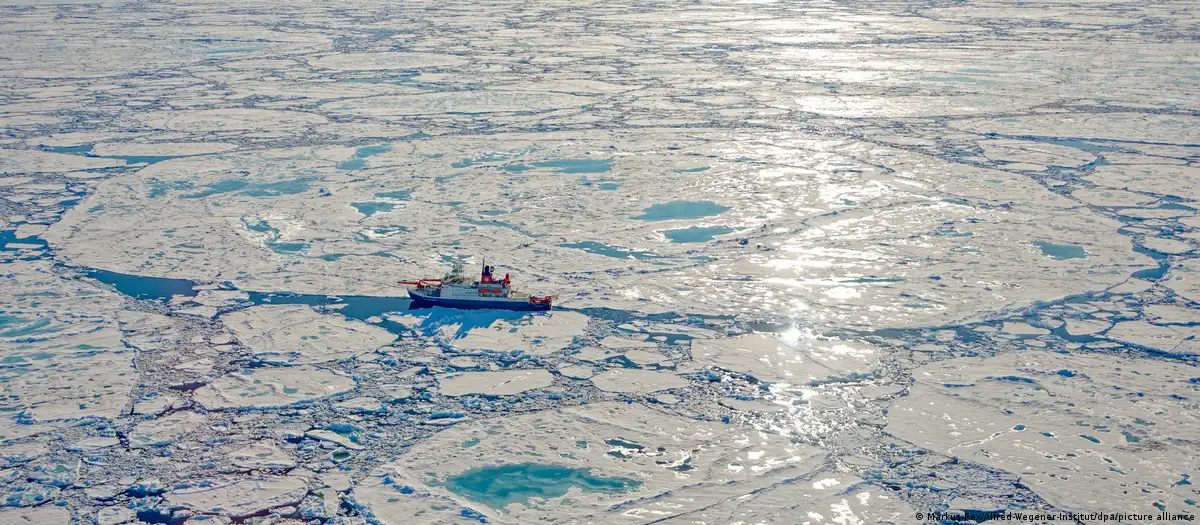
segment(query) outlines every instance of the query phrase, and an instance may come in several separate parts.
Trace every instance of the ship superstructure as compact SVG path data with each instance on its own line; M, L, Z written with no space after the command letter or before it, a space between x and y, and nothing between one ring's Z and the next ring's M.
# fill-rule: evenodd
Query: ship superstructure
M552 306L553 296L533 296L514 290L511 286L510 276L506 274L502 280L493 276L494 268L485 264L477 281L463 275L461 263L457 263L440 279L422 279L415 281L397 281L408 286L408 294L414 301L436 305L457 308L487 308L517 310L549 310Z

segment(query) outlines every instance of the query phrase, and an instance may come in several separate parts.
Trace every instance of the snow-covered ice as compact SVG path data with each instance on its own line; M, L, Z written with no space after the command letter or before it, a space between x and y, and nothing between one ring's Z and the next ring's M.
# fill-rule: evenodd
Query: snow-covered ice
M916 512L992 510L1197 512L1194 405L1200 352L1200 176L1194 7L1188 1L743 2L314 3L22 2L0 9L0 523L359 525L391 523L914 523ZM551 312L462 310L413 304L396 281L439 276L457 261L473 271L486 262L529 294L557 296Z

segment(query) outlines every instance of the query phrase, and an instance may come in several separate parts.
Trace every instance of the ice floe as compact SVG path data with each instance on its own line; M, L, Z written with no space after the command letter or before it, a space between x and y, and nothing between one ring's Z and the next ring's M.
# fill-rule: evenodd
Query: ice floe
M0 20L5 92L0 104L0 462L0 523L340 524L509 522L686 523L905 523L933 509L1195 510L1194 409L1200 224L1192 18L1183 2L859 4L663 3L615 7L602 3L406 4L401 16L368 6L301 2L255 10L217 0L201 9L169 3L61 5L22 0ZM475 267L485 258L527 293L557 296L553 313L466 311L412 304L396 280L439 276L455 261Z
M403 523L411 519L446 520L464 506L487 517L488 521L522 523L541 519L566 520L590 516L608 523L643 523L649 516L662 517L687 513L761 490L780 482L816 471L823 464L825 453L811 446L791 443L783 438L718 423L699 422L624 403L604 403L458 425L418 445L393 464L380 467L353 488L351 496L369 518L384 523ZM501 487L492 482L476 481L471 476L488 476L487 467L511 470ZM571 505L556 504L565 496L572 501Z
M36 507L24 508L14 508L0 509L0 520L16 525L61 525L71 522L71 513L67 508L45 505Z
M80 281L65 279L56 275L49 264L39 261L6 263L4 278L10 286L0 286L0 342L5 348L2 391L7 395L0 406L10 411L23 411L26 418L36 420L75 419L89 417L114 418L122 411L137 380L137 373L133 368L133 353L121 342L122 336L113 313L122 303L120 296Z
M498 396L503 395L511 395L549 386L553 382L553 377L547 370L513 370L490 372L468 372L444 376L438 379L438 392L450 396L460 396L473 394Z
M850 380L868 375L880 359L877 350L867 343L851 342L805 334L797 330L778 335L760 334L724 339L694 340L692 350L693 358L698 364L709 365L735 372L745 373L761 381L801 384L841 380Z
M205 423L208 419L203 415L195 412L187 411L173 413L159 418L145 421L137 424L127 437L130 444L133 448L160 447L168 445L190 433L200 425Z
M672 525L704 525L712 523L751 523L769 525L793 524L798 522L815 524L828 523L841 524L866 523L914 524L921 523L912 507L894 494L866 482L854 476L835 472L819 472L812 476L813 481L797 480L696 511L666 517L660 523ZM642 515L647 519L658 518L663 515L648 513Z
M337 372L306 366L280 368L267 367L232 373L221 377L195 391L194 399L208 409L253 408L272 408L313 401L351 391L356 384L353 378Z
M232 451L228 455L229 460L236 466L251 470L287 470L297 466L296 460L270 442L260 442L244 448Z
M270 509L299 503L307 493L307 481L300 477L288 476L286 477L267 477L230 482L211 482L203 486L178 489L165 494L164 498L167 504L191 510L201 514L225 515L234 518L244 518Z
M987 358L962 358L926 365L913 372L917 381L908 395L893 402L888 414L888 432L935 452L1019 474L1022 482L1058 508L1080 512L1130 512L1187 511L1186 500L1197 497L1190 485L1177 483L1183 474L1196 471L1196 451L1190 437L1200 430L1200 422L1190 404L1197 392L1194 367L1170 362L1126 359L1099 355L1073 355L1042 351L1028 351Z
M519 351L537 355L550 353L563 349L572 343L575 336L580 334L587 325L587 316L574 312L553 312L549 314L537 314L525 316L515 320L498 319L485 326L467 329L465 335L459 335L465 327L456 323L444 326L441 330L442 337L447 340L452 347L460 351Z
M307 364L346 359L374 350L391 342L396 337L383 328L343 318L335 314L321 314L306 306L300 305L263 305L236 311L222 316L222 322L234 333L238 340L252 349L257 357L265 362L293 364Z

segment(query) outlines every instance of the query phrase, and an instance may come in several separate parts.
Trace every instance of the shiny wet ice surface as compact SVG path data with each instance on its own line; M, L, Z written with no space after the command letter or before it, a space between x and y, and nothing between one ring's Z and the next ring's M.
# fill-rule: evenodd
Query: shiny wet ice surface
M913 523L916 512L1032 511L1196 513L1200 329L1200 184L1193 6L1188 1L998 2L757 2L290 3L286 6L27 2L1 7L0 36L0 392L0 523L221 523L355 525L434 523ZM450 309L412 304L399 280L439 277L457 261L474 276L485 262L527 294L557 296L550 313Z

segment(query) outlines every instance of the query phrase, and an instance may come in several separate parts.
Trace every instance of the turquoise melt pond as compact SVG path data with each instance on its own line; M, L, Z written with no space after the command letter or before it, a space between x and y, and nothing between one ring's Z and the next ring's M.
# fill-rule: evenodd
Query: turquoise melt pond
M1060 260L1082 258L1086 258L1086 252L1082 247L1074 245L1067 245L1044 242L1034 242L1032 244L1040 249L1042 254L1053 259Z
M671 242L678 243L700 243L712 240L715 236L729 234L736 230L724 226L702 227L693 226L688 228L681 229L667 230L662 232Z
M368 217L369 217L377 213L392 211L396 206L395 204L386 202L352 202L351 206L361 213Z
M581 491L612 494L628 492L641 486L640 482L626 478L593 476L589 469L575 468L552 464L521 463L474 468L448 478L444 485L449 490L472 501L482 503L496 509L502 509L513 502L527 505L530 498L552 499L566 495L571 487L578 487Z
M642 215L632 218L638 220L655 221L689 219L696 219L715 216L731 209L711 201L672 201L652 205L644 210Z
M611 171L612 167L612 161L600 159L560 159L533 163L535 167L554 168L558 173L571 174L596 173L602 173Z

